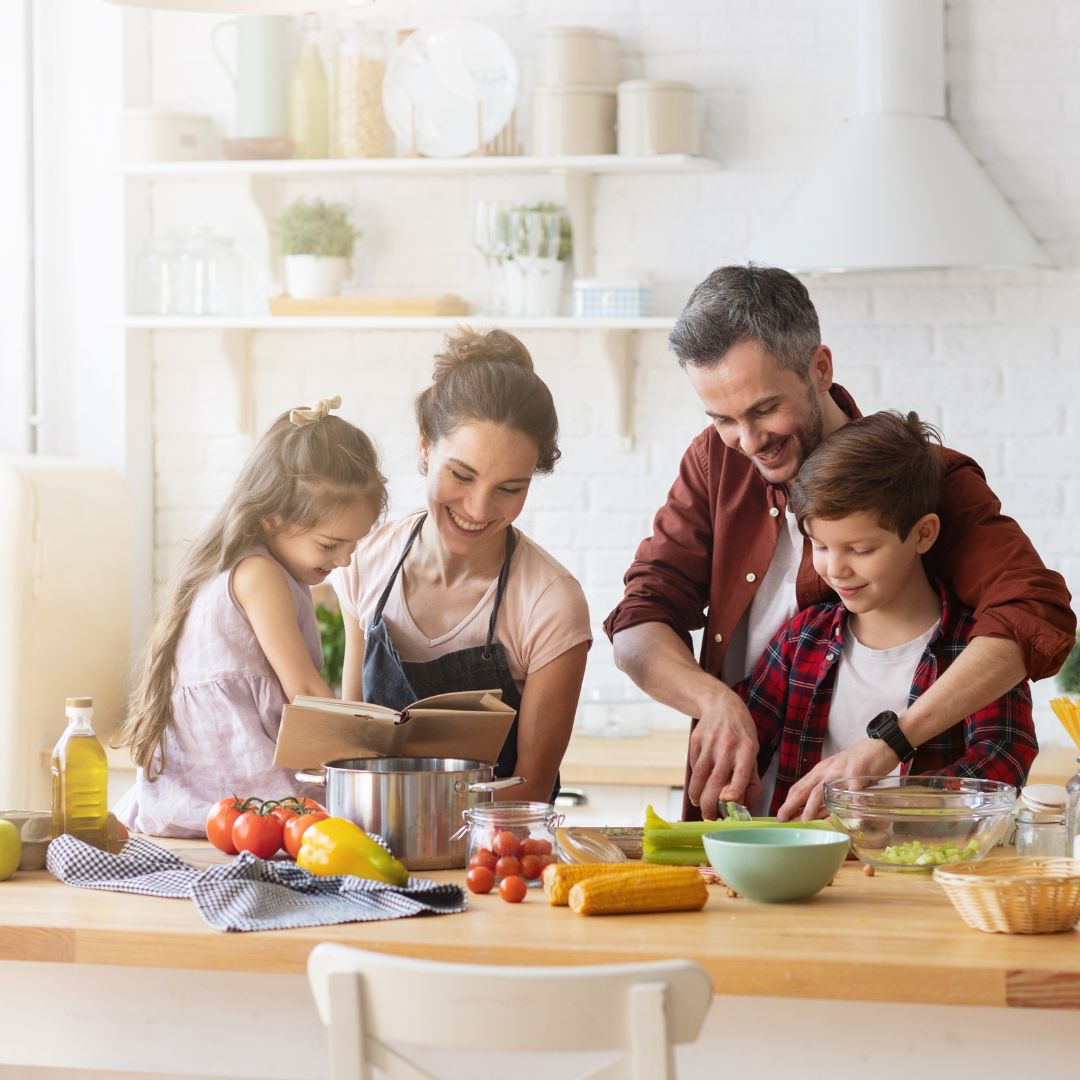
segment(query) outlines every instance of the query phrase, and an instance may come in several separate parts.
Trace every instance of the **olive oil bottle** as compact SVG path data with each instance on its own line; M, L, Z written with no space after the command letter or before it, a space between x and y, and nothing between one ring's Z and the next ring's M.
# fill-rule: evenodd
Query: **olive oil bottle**
M66 833L104 850L107 846L107 796L108 768L104 750L94 733L92 724L93 710L91 698L66 698L67 727L54 749L51 758L52 790L52 832L54 837Z

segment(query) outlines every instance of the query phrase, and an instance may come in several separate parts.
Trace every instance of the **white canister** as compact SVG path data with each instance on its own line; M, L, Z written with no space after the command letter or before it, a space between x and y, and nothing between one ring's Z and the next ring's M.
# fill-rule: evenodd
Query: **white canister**
M699 146L697 91L691 84L677 81L631 80L618 84L618 153L627 155L682 154L697 154Z
M120 135L121 156L124 161L133 162L206 160L218 157L219 140L213 120L208 116L201 114L149 109L128 109L121 114Z
M570 84L585 84L614 88L618 81L619 69L619 44L614 35L588 27L545 27L539 34L535 79L537 86L550 86Z
M616 146L615 122L616 116L616 92L605 87L587 85L535 87L532 97L532 125L533 155L540 156L614 154Z

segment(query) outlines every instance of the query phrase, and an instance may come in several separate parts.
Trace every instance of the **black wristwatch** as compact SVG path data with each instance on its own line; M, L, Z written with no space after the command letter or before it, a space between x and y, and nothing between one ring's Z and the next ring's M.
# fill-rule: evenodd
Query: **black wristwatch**
M867 724L866 733L869 738L882 740L896 753L901 762L905 762L915 755L916 749L910 742L899 726L897 713L887 710L879 713Z

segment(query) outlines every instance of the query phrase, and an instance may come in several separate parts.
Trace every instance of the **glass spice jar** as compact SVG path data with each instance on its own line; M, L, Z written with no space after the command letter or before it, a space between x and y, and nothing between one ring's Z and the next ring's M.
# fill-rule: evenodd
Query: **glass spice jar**
M550 803L502 801L482 804L465 810L463 814L468 830L467 849L467 866L484 865L492 869L498 881L507 876L520 875L532 886L539 886L542 867L555 860L555 829L563 822L563 815L556 813Z
M1047 784L1033 784L1022 789L1016 812L1016 851L1019 856L1061 857L1069 852L1066 825L1066 808L1067 790L1059 785Z
M336 51L334 103L334 153L337 158L375 158L389 156L389 133L383 105L383 83L389 49L385 33L374 27L351 27L343 32Z

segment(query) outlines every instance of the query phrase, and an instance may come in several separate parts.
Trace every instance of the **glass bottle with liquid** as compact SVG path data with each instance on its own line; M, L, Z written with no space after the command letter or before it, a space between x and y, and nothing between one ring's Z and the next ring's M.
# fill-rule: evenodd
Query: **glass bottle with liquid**
M319 28L316 18L309 16L305 25L303 40L290 82L289 97L289 134L294 143L293 157L303 159L324 159L329 156L330 146L329 87L319 45Z
M53 837L66 833L105 850L107 846L107 796L108 768L105 753L93 730L93 707L91 698L74 697L66 699L65 708L67 727L54 748L51 759Z

